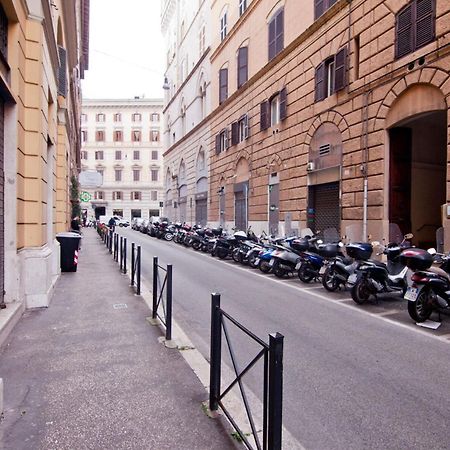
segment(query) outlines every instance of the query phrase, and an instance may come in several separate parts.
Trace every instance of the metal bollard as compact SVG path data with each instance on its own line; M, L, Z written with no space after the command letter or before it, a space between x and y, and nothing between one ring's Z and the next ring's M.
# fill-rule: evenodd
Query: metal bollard
M137 295L140 295L141 293L141 246L138 246L137 249L137 272L136 270L137 276Z
M222 335L221 324L220 299L220 294L214 292L211 296L211 333L210 356L210 386L209 407L211 411L216 411L218 408L218 403L220 395L221 377L221 339Z
M134 286L135 270L135 245L134 241L131 245L131 286Z
M158 293L158 279L157 281L158 275L158 257L153 257L153 297L152 314L152 318L155 319L157 318L157 313Z
M167 275L166 298L166 340L171 340L172 332L172 265L167 265Z
M119 264L120 270L122 273L123 263L123 236L120 236L120 242L119 251L120 249Z
M128 238L124 237L123 258L123 273L126 274L127 272L127 239Z

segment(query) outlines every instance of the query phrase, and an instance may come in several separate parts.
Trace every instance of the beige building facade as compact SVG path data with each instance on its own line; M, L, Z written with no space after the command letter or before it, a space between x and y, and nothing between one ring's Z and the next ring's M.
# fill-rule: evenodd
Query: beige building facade
M81 204L83 217L98 219L102 215L123 217L129 221L135 217L149 218L151 216L160 216L162 212L163 192L163 162L161 138L161 128L163 103L162 99L135 98L120 100L97 100L87 99L83 100L81 123L82 148L81 153L81 166L82 172L94 171L100 174L101 183L94 187L85 186L80 182L82 190L89 195Z
M212 1L211 24L212 43L211 56L212 113L208 119L211 128L208 215L209 222L244 228L251 224L255 231L269 231L277 234L292 233L307 226L330 236L347 236L355 240L394 238L395 231L415 233L414 243L421 246L436 245L436 231L440 228L448 229L450 193L448 157L449 153L449 96L450 92L448 38L450 19L450 5L444 0L410 0L392 1L370 0L306 1L300 9L296 1L254 0L246 3L244 12L224 1ZM446 250L450 249L450 229L446 234Z
M55 239L55 233L68 229L71 212L69 187L71 175L77 175L79 166L79 109L81 98L78 86L84 70L88 68L88 39L89 5L88 0L58 1L24 1L6 0L0 2L1 39L0 72L0 124L2 164L0 182L1 203L0 214L0 287L6 307L2 314L3 319L1 333L8 329L24 308L48 306L59 271L59 245Z

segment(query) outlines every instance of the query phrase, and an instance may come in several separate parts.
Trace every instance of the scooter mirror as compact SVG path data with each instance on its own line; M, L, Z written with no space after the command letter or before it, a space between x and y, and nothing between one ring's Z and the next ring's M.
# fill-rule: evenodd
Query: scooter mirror
M340 243L339 241L338 246L342 248L343 246L344 248L344 245L341 241Z
M434 255L437 253L436 249L434 248L429 248L427 251L429 254Z
M378 241L373 241L372 244L373 247L379 246L380 244L380 242Z
M318 240L317 241L318 244L323 244L323 240L320 239Z
M415 236L411 233L409 233L405 235L404 238L405 240L409 240L413 238Z

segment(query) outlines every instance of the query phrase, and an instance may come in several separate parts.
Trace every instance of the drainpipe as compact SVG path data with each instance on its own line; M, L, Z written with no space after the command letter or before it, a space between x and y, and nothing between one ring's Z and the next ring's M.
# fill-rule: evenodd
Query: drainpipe
M368 162L369 158L368 151L368 125L369 120L368 113L369 97L373 91L368 91L364 93L363 108L363 146L362 163L360 169L364 177L363 184L363 235L362 237L364 242L367 240L368 236L367 230L368 226Z

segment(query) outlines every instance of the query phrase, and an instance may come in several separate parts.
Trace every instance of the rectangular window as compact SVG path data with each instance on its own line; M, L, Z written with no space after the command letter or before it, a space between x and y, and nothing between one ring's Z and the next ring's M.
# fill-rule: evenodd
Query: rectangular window
M87 130L82 130L81 133L81 141L83 142L87 142L88 136Z
M199 55L202 56L206 49L206 29L205 25L203 25L200 30L199 35Z
M120 169L115 169L115 181L122 181L122 170Z
M141 120L141 114L139 113L133 113L132 116L132 121L135 122L140 122Z
M140 160L140 151L138 150L134 150L133 153L133 160Z
M132 142L140 142L141 140L141 131L139 130L132 130Z
M86 160L88 159L88 152L86 151L81 151L81 159Z
M114 130L114 142L122 142L123 140L123 132L120 130Z
M102 169L97 169L97 172L101 175L102 179L104 175L104 170Z
M115 113L113 117L114 122L121 122L122 119L121 114L122 113Z
M105 140L105 132L102 130L97 130L96 133L96 142L104 142Z
M269 101L265 101L260 104L260 130L262 131L270 127L269 115L270 109L270 105Z
M279 95L274 96L270 101L270 126L272 126L276 124L280 121L279 112L279 108L280 102Z
M158 181L159 177L159 169L151 169L151 181Z
M223 103L227 98L228 96L228 68L224 68L219 70L219 104Z
M122 158L122 151L118 150L116 150L115 153L115 160L121 160Z
M221 18L220 21L220 35L221 41L223 41L227 35L227 12L225 12Z
M325 60L316 68L315 79L315 101L321 101L334 93L343 89L347 84L347 47L344 47L335 55Z
M158 199L158 191L151 191L151 200L153 201L157 201Z
M140 181L140 170L136 169L133 169L133 181Z
M140 200L142 199L141 192L139 191L132 191L130 196L131 200Z
M249 134L248 133L248 115L246 114L231 125L231 145L235 145L243 141L248 138Z
M326 11L338 1L336 0L314 0L314 20L316 20Z
M113 191L113 200L123 200L123 192L121 191Z
M104 200L104 192L102 191L95 191L94 195L94 199L97 200Z
M325 61L325 85L326 93L325 91L326 97L327 97L333 94L334 92L334 79L335 65L334 58L330 59Z
M241 16L245 11L247 7L247 0L239 0L239 15Z
M435 40L436 18L436 4L435 0L412 0L409 4L402 8L396 15L395 42L395 54L396 58L400 58L414 51Z
M95 160L103 160L104 158L104 152L102 151L95 151Z
M248 79L248 47L241 47L238 51L238 59L237 80L237 84L238 88L242 86Z
M354 39L354 51L355 55L354 68L354 72L355 80L359 79L359 73L360 53L360 35L356 35Z
M151 122L158 122L160 119L159 114L157 113L152 113L150 117Z
M100 113L96 115L96 122L105 122L105 114L101 113Z
M269 61L282 51L284 47L284 9L280 9L275 15L269 23L268 36L268 57Z
M83 114L85 113L81 114L81 122L83 123L87 122L87 114Z
M153 150L151 155L151 159L154 160L158 160L158 152L157 150Z
M151 130L150 133L150 138L151 142L159 142L159 131L157 130Z
M141 216L141 210L139 209L132 209L131 212L131 216L132 218L136 217L140 218Z
M228 140L228 129L223 129L216 137L216 154L219 154L227 149L229 145Z

